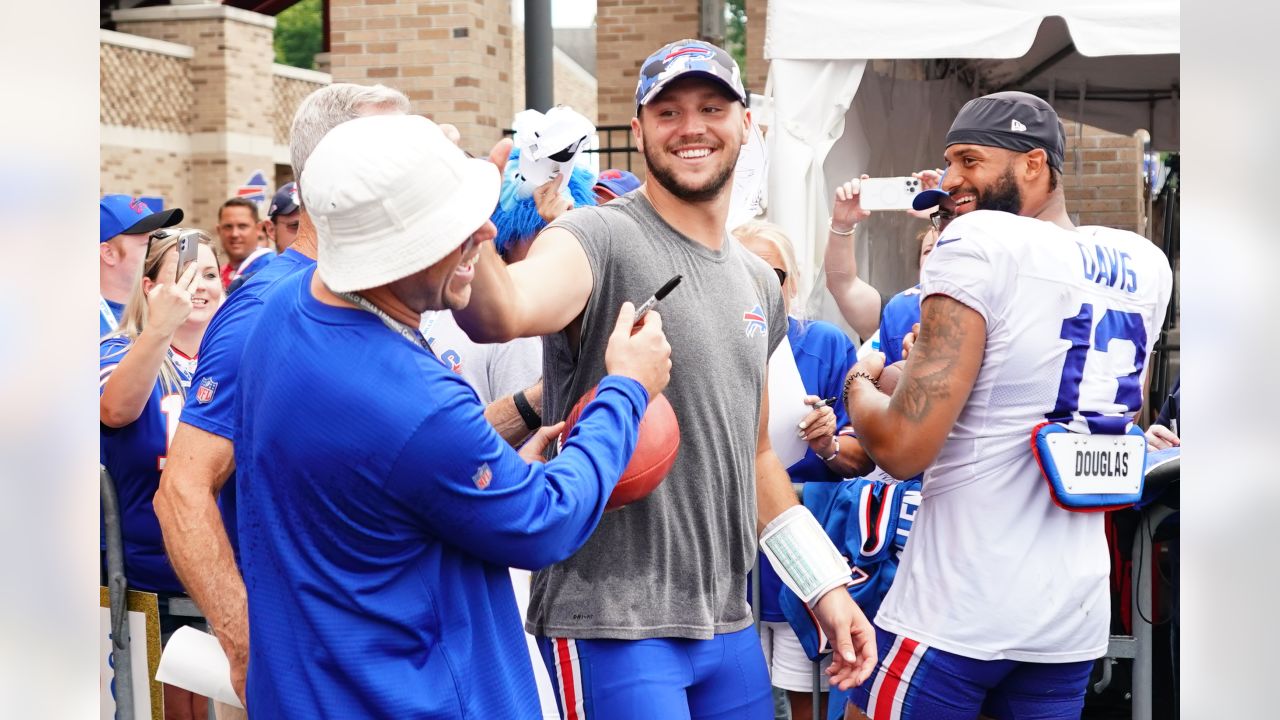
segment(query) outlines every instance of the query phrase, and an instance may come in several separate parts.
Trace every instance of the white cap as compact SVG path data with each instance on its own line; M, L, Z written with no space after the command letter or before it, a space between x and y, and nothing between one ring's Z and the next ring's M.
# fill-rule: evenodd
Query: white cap
M318 273L332 291L347 292L382 286L426 269L455 250L490 217L499 196L500 177L496 166L486 160L468 158L432 121L416 115L373 115L347 121L328 131L308 159L300 183L304 204L318 234Z

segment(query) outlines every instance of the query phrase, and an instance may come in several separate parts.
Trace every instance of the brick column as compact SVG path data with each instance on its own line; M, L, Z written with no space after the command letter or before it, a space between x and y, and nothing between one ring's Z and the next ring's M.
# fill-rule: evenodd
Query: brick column
M220 4L206 3L149 7L114 11L112 17L119 31L189 46L195 51L189 65L195 100L191 108L191 154L192 202L184 208L184 225L214 230L217 209L254 171L262 170L269 179L274 175L273 146L274 97L272 79L274 18Z
M1068 212L1077 216L1080 224L1107 226L1141 233L1143 229L1142 219L1146 211L1144 200L1142 174L1143 170L1142 143L1138 138L1113 133L1085 124L1081 138L1079 123L1063 119L1066 136L1063 179ZM1076 153L1080 153L1080 172L1076 172Z
M746 35L746 65L743 79L749 92L763 95L768 71L768 63L764 56L764 44L766 28L767 0L745 0L745 9L747 14Z
M484 2L480 0L330 0L330 69L334 82L381 83L405 92L416 111L438 121L458 126L464 147L476 154L485 154L512 120L510 4L503 2Z
M648 55L668 42L688 38L697 38L699 30L699 4L693 0L598 0L596 17L598 104L599 121L601 125L628 124L635 114L635 92L640 66Z

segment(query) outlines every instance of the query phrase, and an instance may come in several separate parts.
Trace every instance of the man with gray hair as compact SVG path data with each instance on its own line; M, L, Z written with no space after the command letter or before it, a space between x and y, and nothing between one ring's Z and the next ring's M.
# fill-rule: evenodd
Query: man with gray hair
M420 116L363 117L337 127L319 143L299 184L319 237L317 266L288 277L264 303L261 323L249 335L255 351L244 360L234 455L245 482L243 561L253 634L248 682L249 713L255 717L502 718L533 720L541 716L530 666L518 650L522 630L505 566L539 567L572 555L592 533L633 451L649 400L666 387L672 362L659 315L651 311L637 326L633 304L620 303L608 345L605 377L554 461L535 461L561 426L544 427L518 454L487 422L475 391L435 355L417 328L425 311L463 308L470 300L475 258L496 232L488 218L498 198L499 173L489 161L467 158L435 124Z
M234 470L235 397L241 360L250 331L257 325L262 305L281 280L314 265L317 251L315 230L304 207L296 241L275 260L245 283L218 311L205 334L188 402L168 451L165 468L154 503L170 561L186 589L202 611L230 660L233 685L243 701L249 646L248 619L245 585L237 568L235 483L227 483ZM290 151L295 177L300 177L310 154L328 131L343 123L365 115L409 113L411 104L403 93L388 87L339 83L320 88L303 100L294 116L290 137Z

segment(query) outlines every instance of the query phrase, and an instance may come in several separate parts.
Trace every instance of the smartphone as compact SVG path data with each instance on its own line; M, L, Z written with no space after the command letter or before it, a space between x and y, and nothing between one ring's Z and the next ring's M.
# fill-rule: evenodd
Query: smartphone
M180 278L189 264L197 260L199 246L198 237L193 234L182 234L178 240L178 257L177 270L175 282Z
M920 180L912 177L891 177L887 178L869 178L861 181L860 201L862 209L871 210L908 210L912 208L912 201L921 190Z

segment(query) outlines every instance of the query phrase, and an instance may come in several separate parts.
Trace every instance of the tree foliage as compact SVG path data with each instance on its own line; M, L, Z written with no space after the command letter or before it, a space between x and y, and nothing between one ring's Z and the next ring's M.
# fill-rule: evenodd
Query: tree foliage
M277 22L274 38L274 50L276 62L287 65L308 69L314 69L314 56L322 50L323 44L322 9L321 0L300 0L296 4L281 12L276 16Z
M747 15L745 9L745 0L725 0L726 25L725 30L725 48L736 60L745 75L747 69L746 44L746 31ZM757 93L763 89L756 89Z

